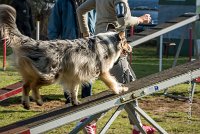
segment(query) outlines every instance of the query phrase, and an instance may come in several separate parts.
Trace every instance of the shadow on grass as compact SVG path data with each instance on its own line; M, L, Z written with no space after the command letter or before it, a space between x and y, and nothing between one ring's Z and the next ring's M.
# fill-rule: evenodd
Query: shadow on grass
M180 95L181 96L187 96L188 92L184 91L185 92L181 91L183 92L167 92L167 94L170 94L178 96ZM153 94L153 96L164 96L164 92L165 91Z
M0 102L0 106L9 106L15 104L21 104L21 96L17 96L15 97L9 98L5 100ZM56 101L54 100L60 101L64 99L65 101L64 96L65 95L60 95L50 94L48 95L42 95L42 98L44 103L47 102ZM32 98L30 96L30 101L33 101L34 102Z
M6 70L3 70L3 68L0 68L0 72L2 72L15 73L16 75L17 72L15 68L13 67L14 68L7 67Z
M185 91L183 91L179 92L181 91L177 92L176 91L174 92L170 92L172 91L168 92L165 94L163 93L165 92L160 92L152 94L151 96L155 97L164 96L166 98L170 98L177 101L187 102L188 101L189 93L190 92ZM195 91L194 94L197 95L200 93L200 91ZM195 102L195 100L192 101Z
M21 109L23 110L21 110L17 109L19 110L4 110L0 111L0 114L4 114L13 113L17 113L21 112L26 113L34 113L32 112L37 113L41 113L41 111L29 110Z

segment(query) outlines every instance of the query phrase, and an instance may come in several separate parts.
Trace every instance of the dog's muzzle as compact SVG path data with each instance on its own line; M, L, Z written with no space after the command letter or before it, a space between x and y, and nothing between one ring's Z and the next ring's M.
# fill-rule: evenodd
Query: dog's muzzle
M127 51L128 53L132 52L132 48L130 44L128 44L128 47Z
M126 53L131 53L132 52L132 48L127 42L126 45L123 45L122 49L123 47L123 52L121 52L125 54Z

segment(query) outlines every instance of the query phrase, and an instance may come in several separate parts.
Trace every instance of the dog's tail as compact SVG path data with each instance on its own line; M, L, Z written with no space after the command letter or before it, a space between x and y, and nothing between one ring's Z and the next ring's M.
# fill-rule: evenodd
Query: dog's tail
M0 4L0 38L2 39L6 39L8 46L9 44L12 48L12 45L17 45L21 39L20 39L23 35L21 34L17 28L16 23L16 12L14 8L8 5L4 4Z

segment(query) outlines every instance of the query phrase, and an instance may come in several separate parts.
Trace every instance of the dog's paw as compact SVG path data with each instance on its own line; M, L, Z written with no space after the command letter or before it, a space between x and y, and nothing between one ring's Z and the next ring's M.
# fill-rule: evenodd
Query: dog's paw
M36 104L39 106L42 106L43 105L43 101L40 99L41 100L36 100Z
M128 91L128 87L122 86L121 89L122 87L122 91L120 92L124 92Z
M25 102L27 101L22 101L22 106L23 104L24 109L29 110L30 109L30 105L27 103Z
M115 89L113 90L115 94L120 94L120 90L119 89Z
M75 101L72 100L72 105L76 106L81 104L81 102L77 100Z
M118 94L128 91L128 87L122 86L124 85L120 85L115 89L113 90L115 94Z

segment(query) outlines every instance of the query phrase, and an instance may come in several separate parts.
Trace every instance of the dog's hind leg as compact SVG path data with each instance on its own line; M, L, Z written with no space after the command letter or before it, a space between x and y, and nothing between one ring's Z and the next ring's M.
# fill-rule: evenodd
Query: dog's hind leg
M24 86L23 84L22 98L22 104L25 109L29 110L30 108L30 103L29 105L30 102L29 97L29 93L31 88L30 87L30 82L29 81L25 81Z
M43 105L43 101L41 97L39 91L39 87L40 89L41 85L39 85L36 83L32 83L31 86L32 92L32 96L35 101L37 105L42 106Z
M116 81L115 77L111 76L109 72L102 72L100 75L100 79L111 89L113 90L115 94L118 94L122 92L128 91L128 88L126 87L121 86L121 84Z

